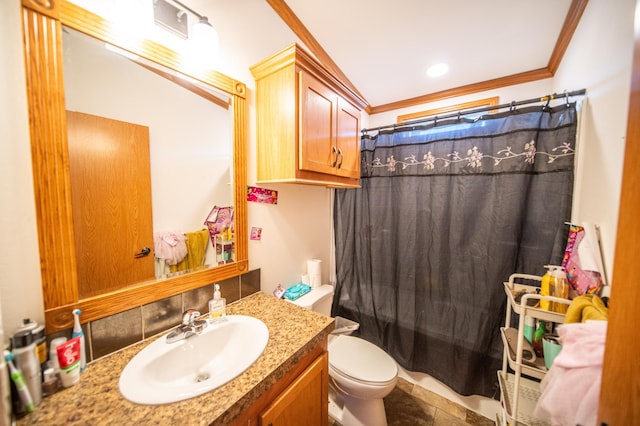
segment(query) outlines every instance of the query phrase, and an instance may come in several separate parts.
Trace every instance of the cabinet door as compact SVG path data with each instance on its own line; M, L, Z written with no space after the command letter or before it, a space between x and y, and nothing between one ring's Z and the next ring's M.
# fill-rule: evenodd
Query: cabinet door
M300 169L328 174L335 174L335 166L337 155L336 127L337 123L337 94L316 78L304 71L300 71L300 110L299 161Z
M311 426L326 426L328 422L328 354L325 352L320 356L288 387L282 392L260 416L260 426L296 426L300 425Z
M360 178L360 112L348 102L342 98L338 98L337 129L337 142L338 152L336 168L336 174L340 176L358 179Z

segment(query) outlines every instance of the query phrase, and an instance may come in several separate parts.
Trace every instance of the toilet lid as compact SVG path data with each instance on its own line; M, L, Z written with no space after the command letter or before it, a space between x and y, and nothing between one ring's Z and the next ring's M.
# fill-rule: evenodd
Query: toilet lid
M381 349L375 345L363 339L351 336L342 335L338 335L329 343L329 364L336 370L345 375L361 381L372 382L387 382L394 379L397 375L397 367L395 361Z

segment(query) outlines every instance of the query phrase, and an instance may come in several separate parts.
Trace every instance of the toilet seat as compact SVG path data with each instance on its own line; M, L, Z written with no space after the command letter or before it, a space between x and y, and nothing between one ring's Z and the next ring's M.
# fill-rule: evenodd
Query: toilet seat
M363 339L357 337L342 335L337 335L329 344L329 367L339 374L359 383L373 385L383 385L396 380L397 374L397 367L395 361L381 349L375 345Z
M329 374L330 378L334 380L338 380L343 383L346 380L351 382L355 385L360 385L368 387L372 389L377 388L383 388L388 386L388 385L397 381L397 377L385 382L369 381L361 379L356 377L350 376L339 370L330 365L329 368Z

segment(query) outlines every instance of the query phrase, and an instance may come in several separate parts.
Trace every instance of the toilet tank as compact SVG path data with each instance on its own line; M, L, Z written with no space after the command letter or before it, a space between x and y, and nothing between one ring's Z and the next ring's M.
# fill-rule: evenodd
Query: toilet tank
M312 289L309 293L291 302L306 309L309 309L325 315L330 316L334 290L333 286L329 285L322 285Z

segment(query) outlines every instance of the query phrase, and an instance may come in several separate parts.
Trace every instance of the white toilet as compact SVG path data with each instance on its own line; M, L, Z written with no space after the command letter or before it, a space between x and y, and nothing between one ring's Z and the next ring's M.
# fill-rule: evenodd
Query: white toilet
M387 426L383 398L393 390L396 384L398 371L395 361L379 347L363 339L340 333L338 323L334 334L330 335L328 344L330 385L329 400L329 414L343 426ZM292 302L302 307L330 316L334 291L332 285L321 285L305 295Z

